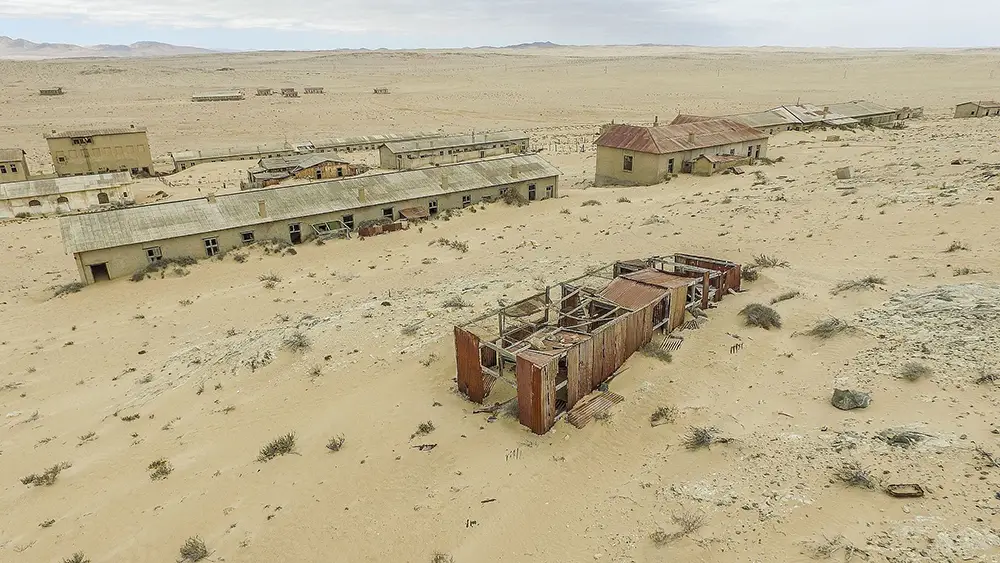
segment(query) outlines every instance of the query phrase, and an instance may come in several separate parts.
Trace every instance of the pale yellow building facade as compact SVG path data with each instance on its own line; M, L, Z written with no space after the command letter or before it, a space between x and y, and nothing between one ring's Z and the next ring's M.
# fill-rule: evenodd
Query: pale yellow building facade
M25 151L21 149L0 149L0 183L16 182L28 180L29 175L28 168L25 156Z
M58 176L68 176L129 171L133 176L153 175L153 166L146 129L141 127L120 128L68 131L45 135L49 148L54 168Z

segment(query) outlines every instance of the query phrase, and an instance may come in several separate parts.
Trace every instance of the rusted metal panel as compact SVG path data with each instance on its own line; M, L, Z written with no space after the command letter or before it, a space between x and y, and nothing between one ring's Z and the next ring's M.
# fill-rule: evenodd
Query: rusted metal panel
M686 288L675 288L670 298L670 320L669 327L667 332L670 332L683 324L686 312Z
M455 339L458 389L472 401L481 404L485 398L485 389L479 349L480 341L476 335L455 326Z
M768 138L767 134L740 122L723 118L703 121L694 121L663 126L643 127L628 125L616 125L609 127L600 136L594 144L600 146L653 154L670 154L759 140Z
M359 236L364 237L368 237L382 234L383 230L381 225L373 225L366 227L359 227L358 232Z
M638 310L655 301L661 300L668 293L668 289L632 280L624 277L620 277L614 280L604 289L599 293L602 297L622 307L632 310Z
M541 413L541 369L529 360L519 355L516 362L517 395L518 399L519 421L537 434L544 434L547 430L543 427Z
M651 268L649 268L636 272L623 274L621 277L649 285L672 289L676 287L686 287L693 284L692 280L686 277L659 271Z
M723 279L716 288L720 290L716 300L719 300L731 289L738 292L741 288L741 268L740 264L728 261L706 257L684 254L674 254L674 261L681 264L686 264L716 271L723 272Z
M580 367L578 377L580 391L585 395L593 389L594 341L591 339L581 343L578 347Z

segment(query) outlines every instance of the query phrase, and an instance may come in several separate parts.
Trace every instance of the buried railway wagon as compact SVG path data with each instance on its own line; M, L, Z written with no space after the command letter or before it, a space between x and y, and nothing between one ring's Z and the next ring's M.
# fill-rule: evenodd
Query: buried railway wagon
M650 342L655 332L669 333L682 326L689 308L706 308L734 288L728 280L734 274L739 278L739 265L731 262L682 254L615 263L547 288L543 292L475 319L454 329L458 389L472 401L482 404L497 382L503 382L516 389L519 421L537 434L545 434L563 413L569 413L589 395L613 377L630 356ZM700 265L688 264L696 258Z

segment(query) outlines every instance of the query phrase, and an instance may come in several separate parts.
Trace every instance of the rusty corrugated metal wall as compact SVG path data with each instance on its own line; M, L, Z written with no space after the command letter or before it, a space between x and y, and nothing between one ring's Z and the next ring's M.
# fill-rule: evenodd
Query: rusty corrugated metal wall
M674 261L681 264L685 264L721 272L723 273L716 285L717 292L716 297L716 301L720 301L728 292L731 289L738 292L741 288L741 265L710 258L681 254L674 255Z
M520 423L527 427L537 434L544 434L549 428L544 425L542 410L542 373L543 369L524 357L518 356L516 362L517 396Z
M485 398L484 381L479 347L480 343L479 336L455 326L455 338L457 373L457 379L459 391L466 395L471 401L481 404Z

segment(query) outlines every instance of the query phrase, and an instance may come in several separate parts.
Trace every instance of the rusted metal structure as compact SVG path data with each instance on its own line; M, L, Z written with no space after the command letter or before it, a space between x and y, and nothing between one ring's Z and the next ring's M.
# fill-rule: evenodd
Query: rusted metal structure
M563 413L571 413L576 405L618 402L621 398L612 394L597 399L584 399L610 379L633 353L648 344L656 331L667 333L683 325L688 308L707 308L730 290L739 291L739 264L683 254L613 263L576 278L547 287L545 291L455 327L458 390L481 405L499 380L516 389L519 421L537 434L545 434ZM733 287L730 277L735 272L737 282Z

